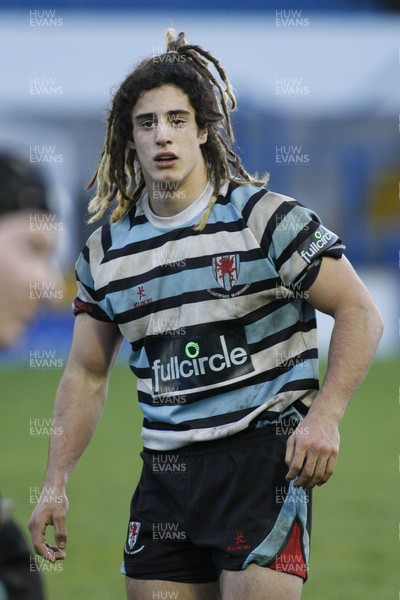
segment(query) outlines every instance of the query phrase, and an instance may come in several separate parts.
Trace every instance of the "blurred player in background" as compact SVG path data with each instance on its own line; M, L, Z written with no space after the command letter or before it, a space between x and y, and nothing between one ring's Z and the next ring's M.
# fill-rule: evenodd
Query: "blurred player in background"
M38 299L31 298L30 285L34 282L40 285L55 280L54 258L55 246L54 233L38 226L41 217L48 214L49 208L44 180L30 164L16 156L2 152L0 158L0 348L9 348L19 339L38 310ZM32 555L21 531L11 516L12 510L12 500L0 497L0 600L42 600L44 596L42 581L31 560Z
M66 434L52 439L45 483L64 495L64 504L39 503L29 523L36 552L52 561L65 558L67 499L64 491L69 475L92 436L106 398L108 378L123 336L131 343L130 365L138 380L138 397L144 416L142 435L144 444L142 477L132 500L122 568L129 600L149 600L169 593L183 599L298 599L307 576L311 514L311 489L328 481L336 465L339 443L338 424L349 401L368 370L382 330L381 318L370 296L343 254L344 247L337 235L325 228L316 214L294 200L265 189L266 178L249 175L235 152L229 113L236 103L227 75L212 55L169 31L166 53L142 61L119 87L110 112L104 150L97 171L97 192L89 207L93 222L111 208L110 223L98 229L90 238L77 263L78 295L75 301L76 324L70 358L56 398L55 422ZM319 390L315 308L335 317L326 378ZM55 526L56 551L46 543L44 531L49 524Z

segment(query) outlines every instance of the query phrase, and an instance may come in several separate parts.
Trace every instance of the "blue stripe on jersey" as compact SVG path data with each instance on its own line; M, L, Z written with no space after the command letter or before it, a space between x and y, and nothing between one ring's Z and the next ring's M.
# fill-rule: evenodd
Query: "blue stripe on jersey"
M199 419L205 419L210 416L215 416L260 406L268 400L265 396L265 382L237 389L231 392L216 394L210 398L201 400L194 403L186 402L186 397L179 397L181 404L167 405L174 400L172 395L155 401L154 406L140 402L142 410L150 421L160 421L166 423L177 424ZM300 379L299 374L304 378L314 378L318 361L309 359L304 363L292 368L291 377L286 372L274 379L269 387L270 401L288 381ZM181 410L185 403L185 411Z
M85 310L95 318L114 321L131 345L130 368L138 378L138 396L145 419L143 434L145 446L159 450L173 449L194 442L231 434L245 427L266 408L279 413L301 398L305 405L310 405L318 387L318 371L315 312L302 296L296 296L296 281L313 281L312 277L305 276L324 254L333 250L339 257L343 248L337 237L322 226L317 215L290 198L250 185L239 186L231 182L228 192L217 200L203 232L192 229L200 216L176 227L154 225L146 218L140 201L135 212L121 222L100 228L92 235L77 262L78 295L75 304L77 312Z

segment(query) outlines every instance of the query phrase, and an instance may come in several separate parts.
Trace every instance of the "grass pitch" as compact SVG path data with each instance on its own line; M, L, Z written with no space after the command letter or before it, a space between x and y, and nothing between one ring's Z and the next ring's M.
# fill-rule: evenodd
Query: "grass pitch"
M399 563L399 375L398 361L390 360L376 362L351 404L341 425L341 451L336 472L327 485L317 489L314 495L314 513L309 582L304 587L303 600L390 600L399 597L400 586ZM117 365L112 375L108 402L94 438L75 469L68 488L70 507L68 522L68 557L54 569L47 563L41 563L49 600L87 599L106 600L124 600L124 579L119 570L128 518L130 498L140 473L140 438L141 418L136 402L135 381L127 366ZM47 454L48 436L42 433L50 423L55 392L61 375L61 370L19 368L0 371L1 418L0 422L1 478L0 490L15 501L14 514L24 529L42 484Z

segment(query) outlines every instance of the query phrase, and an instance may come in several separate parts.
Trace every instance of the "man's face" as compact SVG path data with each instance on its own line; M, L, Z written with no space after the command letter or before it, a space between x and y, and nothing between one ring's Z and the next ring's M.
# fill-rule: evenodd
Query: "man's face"
M207 180L205 165L200 146L207 141L207 129L199 130L195 120L195 113L187 95L179 87L172 85L166 85L142 93L132 111L134 146L150 196L153 190L157 191L162 185L169 185L174 189L187 189L191 186L204 186Z
M58 285L58 275L53 263L53 259L55 248L55 233L51 231L44 231L37 228L32 229L30 215L28 211L5 214L0 219L0 347L7 347L12 345L23 333L28 323L37 312L40 294L36 291L42 289L47 285ZM32 294L32 290L37 290Z

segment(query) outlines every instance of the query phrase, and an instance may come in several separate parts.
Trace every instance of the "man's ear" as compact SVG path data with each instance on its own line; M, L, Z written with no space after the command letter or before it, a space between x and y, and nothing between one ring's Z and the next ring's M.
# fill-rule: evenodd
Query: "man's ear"
M200 145L202 145L206 143L208 138L208 128L207 126L202 129L199 129L199 141Z

